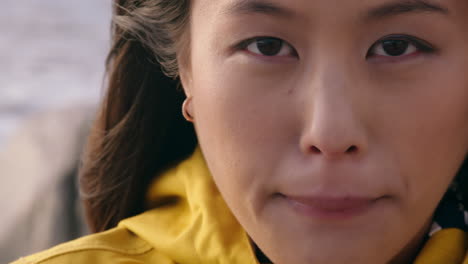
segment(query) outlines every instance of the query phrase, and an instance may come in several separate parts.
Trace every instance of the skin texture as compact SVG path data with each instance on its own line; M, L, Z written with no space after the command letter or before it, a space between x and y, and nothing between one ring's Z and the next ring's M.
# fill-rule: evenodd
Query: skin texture
M393 2L385 0L269 0L272 4L288 8L291 14L260 12L235 12L230 7L239 0L193 0L190 24L190 62L180 69L182 83L187 95L193 98L187 109L193 117L200 144L215 181L228 205L253 240L274 263L409 263L416 253L431 221L434 210L466 157L468 149L468 74L468 34L465 30L467 9L463 1L431 1L446 8L448 12L411 12L375 17L366 16L369 10ZM346 200L353 197L363 197L372 202L362 213L337 215L302 214L291 199L298 196L326 200ZM391 58L376 47L380 39L391 34L406 34L423 40L434 47L434 52L423 52L411 45L408 54ZM279 38L287 42L279 56L266 56L256 53L255 45L237 49L237 44L247 39L265 36Z

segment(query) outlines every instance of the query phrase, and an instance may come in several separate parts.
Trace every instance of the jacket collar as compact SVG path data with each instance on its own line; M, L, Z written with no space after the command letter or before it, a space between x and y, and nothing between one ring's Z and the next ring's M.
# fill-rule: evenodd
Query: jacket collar
M252 264L257 262L247 235L230 211L225 203L213 181L204 160L201 151L198 147L192 156L175 167L160 175L150 188L147 199L153 203L168 203L169 205L159 207L132 218L122 221L119 225L127 228L154 246L157 250L171 259L176 263L191 264L199 263L208 264L214 263L225 264L239 263Z

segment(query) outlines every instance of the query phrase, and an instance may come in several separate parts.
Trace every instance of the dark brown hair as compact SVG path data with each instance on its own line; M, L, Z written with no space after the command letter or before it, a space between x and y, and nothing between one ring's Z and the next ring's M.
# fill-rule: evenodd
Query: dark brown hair
M112 28L112 45L107 62L108 85L105 97L93 127L83 159L83 165L80 172L81 189L89 224L93 232L102 231L113 227L122 219L145 211L144 202L147 187L155 176L163 170L187 157L194 149L197 144L193 126L181 117L181 105L185 97L179 86L178 73L180 58L187 57L189 34L187 27L189 16L189 0L114 0L114 12ZM461 189L465 196L465 205L468 205L468 162L465 162L458 177Z
M150 182L158 173L188 156L196 147L196 138L192 124L185 121L181 114L181 105L185 97L177 79L179 51L184 49L184 38L188 39L185 27L189 14L189 0L115 0L112 28L112 45L107 62L107 90L91 132L83 159L80 175L81 192L85 207L88 223L93 233L114 227L122 219L145 211L144 204L146 189Z
M465 210L468 210L468 158L466 158L459 171L456 181L458 183L462 197Z

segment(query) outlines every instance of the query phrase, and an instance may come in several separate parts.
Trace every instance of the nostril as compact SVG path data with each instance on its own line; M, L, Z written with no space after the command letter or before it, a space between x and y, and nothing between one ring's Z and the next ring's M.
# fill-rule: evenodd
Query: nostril
M356 152L358 151L357 147L353 145L354 146L350 146L346 151L346 153L347 153L351 154Z
M326 151L322 152L323 151L319 148L315 146L310 146L309 151L309 153L314 154L326 154L330 155L349 154L353 154L358 152L359 150L357 146L353 145L349 147L344 152L340 151L336 152L331 152Z
M321 153L321 150L315 146L312 146L311 148L311 152L317 154Z

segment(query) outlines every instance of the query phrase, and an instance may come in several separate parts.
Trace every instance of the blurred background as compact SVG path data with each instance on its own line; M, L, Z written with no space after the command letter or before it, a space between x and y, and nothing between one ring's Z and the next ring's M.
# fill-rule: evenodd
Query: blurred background
M111 0L2 0L0 11L0 212L0 263L5 263L62 242L86 234L76 186L76 171L83 145L103 90L104 63L109 44L111 9Z

